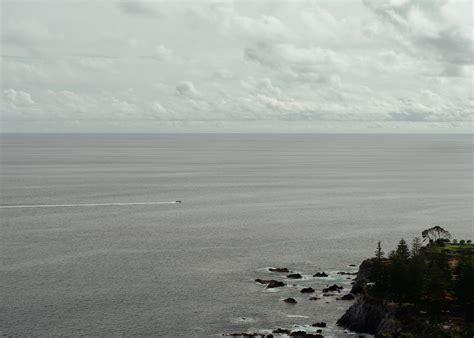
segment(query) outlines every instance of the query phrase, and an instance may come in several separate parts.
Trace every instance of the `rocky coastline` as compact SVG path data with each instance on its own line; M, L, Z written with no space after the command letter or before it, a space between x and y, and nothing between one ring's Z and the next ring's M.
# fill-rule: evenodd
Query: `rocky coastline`
M356 297L349 292L357 276L357 265L352 264L345 267L350 271L297 271L284 267L269 267L258 270L258 277L253 280L264 291L275 295L275 301L280 301L286 304L288 309L308 308L309 303L316 303L320 309L329 304L351 304ZM239 337L263 337L267 338L276 337L318 337L341 335L349 332L336 326L334 322L326 322L321 320L322 318L314 318L314 313L308 313L308 316L299 316L309 320L305 323L299 322L292 325L280 326L269 328L252 329L224 334L224 336Z
M351 290L351 294L355 295L355 301L341 318L337 322L336 324L353 332L365 333L373 335L385 335L398 330L399 324L395 318L394 310L389 307L385 301L369 296L366 291L367 284L370 284L370 276L374 261L373 259L367 259L362 262Z
M367 259L362 262L350 293L355 296L355 301L338 321L337 325L353 332L369 334L379 337L405 336L410 337L426 336L441 337L472 337L474 333L474 270L474 246L471 240L451 240L450 232L438 226L422 231L422 236L428 243L424 246L419 238L415 237L410 248L405 240L401 239L396 249L385 256L379 241L374 258Z
M327 336L363 337L367 336L386 337L400 336L413 337L423 336L444 337L472 337L474 333L474 290L474 246L470 240L450 241L450 233L438 226L423 231L422 236L430 241L424 246L419 238L414 238L410 248L405 240L401 239L397 247L386 256L379 241L374 257L364 260L356 271L338 271L309 273L292 271L287 268L268 268L261 273L271 274L272 278L255 278L254 282L273 292L283 291L286 297L279 300L293 307L297 307L310 301L319 304L328 304L333 301L348 301L351 305L335 323L316 322L270 329L260 329L254 332L239 332L225 335L229 336L262 337L288 336L321 337ZM341 285L330 283L336 277ZM348 268L358 268L354 264Z

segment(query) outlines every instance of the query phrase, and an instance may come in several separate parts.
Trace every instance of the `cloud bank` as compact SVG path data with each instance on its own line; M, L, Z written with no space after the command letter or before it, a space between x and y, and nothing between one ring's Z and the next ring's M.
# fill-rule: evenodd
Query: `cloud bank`
M1 112L3 131L343 131L419 131L471 132L473 116L472 77L473 66L472 1L386 0L364 0L351 2L261 1L255 3L236 1L209 1L173 2L121 0L96 3L4 2L5 19L2 23L2 83Z

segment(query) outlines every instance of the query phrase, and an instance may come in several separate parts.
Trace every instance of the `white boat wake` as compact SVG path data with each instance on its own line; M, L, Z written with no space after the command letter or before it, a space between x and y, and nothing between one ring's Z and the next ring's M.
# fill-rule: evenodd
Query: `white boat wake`
M45 208L68 207L87 207L110 206L123 206L146 205L153 205L170 204L174 204L181 203L181 201L166 201L164 202L131 202L125 203L121 202L111 203L99 203L77 204L60 204L26 205L4 205L0 206L0 209L5 209L26 208Z

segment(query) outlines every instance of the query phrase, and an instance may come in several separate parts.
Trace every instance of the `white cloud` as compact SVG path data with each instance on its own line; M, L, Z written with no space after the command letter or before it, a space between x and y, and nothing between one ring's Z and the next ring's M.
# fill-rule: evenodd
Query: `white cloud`
M155 52L154 55L158 60L163 61L170 61L173 57L173 52L170 48L166 48L166 47L162 45L158 45L157 47L156 45L154 52Z
M117 2L118 8L127 14L145 16L159 16L162 14L158 10L153 1L129 0L121 0Z
M445 73L452 75L461 74L460 67L473 64L472 50L474 46L472 35L470 36L467 29L459 25L462 21L457 17L453 18L453 13L445 10L446 7L455 7L460 5L442 0L432 1L419 1L413 0L401 1L379 0L364 0L365 5L376 13L384 23L388 22L400 35L407 47L414 53L439 59L445 65ZM470 17L473 8L467 7L470 13L463 13Z
M230 31L236 36L240 36L249 40L264 41L268 42L273 41L280 41L290 36L291 34L289 30L281 20L272 16L264 15L257 18L235 15L237 16L232 17Z
M30 94L24 91L18 90L16 90L11 88L3 91L4 100L5 100L7 104L17 107L31 106L31 105L35 104Z
M197 125L246 122L256 126L262 121L279 125L294 123L305 126L325 126L336 129L358 124L373 128L438 128L458 128L472 123L472 47L470 7L453 1L363 0L350 2L285 2L193 1L173 2L151 1L85 2L73 7L57 2L54 7L55 17L50 16L54 6L45 4L7 2L4 9L8 19L2 32L2 115L13 118L27 116L30 120L94 121L110 127L107 121L142 121L144 125L169 122L174 126L199 121ZM27 13L35 13L34 19Z
M290 44L259 44L245 49L245 56L248 60L256 62L264 66L270 67L278 71L289 80L316 82L330 82L337 79L336 75L344 70L347 65L346 57L343 54L337 53L329 49L325 49L320 47L300 47Z
M176 85L176 90L178 94L182 96L191 97L196 96L200 94L195 88L193 83L189 81L184 81Z

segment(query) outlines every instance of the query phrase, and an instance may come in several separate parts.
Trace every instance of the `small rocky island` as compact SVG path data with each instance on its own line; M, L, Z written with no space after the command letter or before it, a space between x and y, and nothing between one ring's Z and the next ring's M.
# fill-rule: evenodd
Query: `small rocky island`
M474 337L473 315L474 311L474 246L471 241L451 239L450 233L438 226L422 231L422 238L415 237L409 246L405 240L401 239L396 249L385 255L379 241L375 253L375 257L367 259L359 266L358 272L337 271L337 275L355 275L350 292L340 293L344 288L336 284L328 285L321 290L323 297L341 295L335 299L342 301L353 301L352 305L337 322L338 327L345 329L348 336L369 334L378 337ZM267 337L284 336L324 337L326 322L317 322L306 326L303 330L280 328L250 332L233 333L224 335L238 337ZM279 280L258 278L254 281L268 289L287 287L285 282ZM299 280L305 276L285 268L268 268L270 272L283 274L287 280ZM311 287L299 287L299 293L310 295L317 291ZM317 272L311 277L324 279L329 276L324 272ZM281 301L290 304L298 304L297 300L291 296ZM308 301L320 300L319 297L311 296Z

